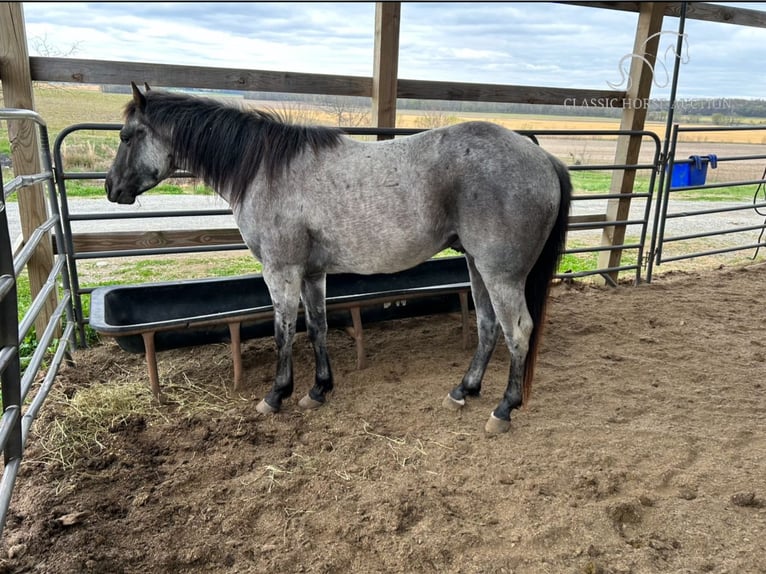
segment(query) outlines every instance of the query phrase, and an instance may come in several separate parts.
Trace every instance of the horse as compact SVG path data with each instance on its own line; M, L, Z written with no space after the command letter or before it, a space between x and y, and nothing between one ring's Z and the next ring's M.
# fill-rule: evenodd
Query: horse
M192 172L228 202L246 246L263 265L263 276L273 304L276 373L272 387L255 409L262 414L276 413L294 390L292 348L301 299L316 363L314 387L298 402L304 410L322 406L335 386L326 343L325 281L327 273L392 273L417 265L450 246L464 253L470 277L479 340L466 374L441 402L447 408L460 411L468 398L478 396L487 365L502 331L511 357L506 390L484 427L489 436L509 431L512 411L528 402L542 330L549 288L565 244L572 185L566 165L522 135L490 122L472 121L426 131L403 138L366 143L347 136L338 128L292 124L270 111L252 109L206 97L131 85L132 97L125 106L119 146L104 183L109 201L127 205L178 170Z

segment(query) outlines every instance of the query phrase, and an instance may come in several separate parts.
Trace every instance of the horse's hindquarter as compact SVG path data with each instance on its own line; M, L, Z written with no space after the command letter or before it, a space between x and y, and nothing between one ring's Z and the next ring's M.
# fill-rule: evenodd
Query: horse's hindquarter
M279 201L259 202L259 212L243 216L256 218L261 249L264 236L268 236L268 248L283 259L292 248L297 256L310 258L310 266L329 272L375 273L395 271L413 266L433 255L457 238L471 254L532 243L530 249L538 249L536 236L547 237L558 203L558 180L545 152L524 138L495 125L473 122L385 142L362 142L346 139L337 147L303 155L278 182ZM264 264L270 254L263 253Z
M560 180L551 156L528 138L494 124L482 122L461 124L462 130L454 134L454 140L450 146L455 164L460 172L460 187L454 198L456 206L460 241L468 252L487 261L493 261L509 270L525 275L540 253L557 217L561 195Z

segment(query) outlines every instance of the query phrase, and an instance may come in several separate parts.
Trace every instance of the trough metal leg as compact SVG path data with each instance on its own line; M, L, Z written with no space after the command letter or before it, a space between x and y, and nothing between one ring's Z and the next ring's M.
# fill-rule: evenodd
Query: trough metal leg
M234 379L234 391L241 390L243 365L242 366L241 343L241 323L237 322L228 324L231 342L231 351L233 363Z
M154 332L146 332L141 334L144 342L145 352L145 356L147 364L150 381L151 389L156 399L161 402L161 393L160 388L154 336Z

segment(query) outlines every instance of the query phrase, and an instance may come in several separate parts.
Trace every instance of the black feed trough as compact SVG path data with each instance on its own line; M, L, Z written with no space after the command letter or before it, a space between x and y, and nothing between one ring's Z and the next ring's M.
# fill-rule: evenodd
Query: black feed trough
M146 353L153 384L156 377L155 351L233 340L231 326L236 325L239 339L273 336L273 320L271 299L261 274L234 277L101 287L92 291L90 326L100 334L114 337L122 350L134 353ZM464 257L448 257L429 260L408 270L390 274L359 275L355 274L336 274L327 276L327 306L329 327L348 329L357 340L358 364L363 365L362 324L416 316L460 311L463 315L464 339L470 288L468 272ZM234 350L236 382L239 347L238 340ZM306 330L302 314L297 329Z

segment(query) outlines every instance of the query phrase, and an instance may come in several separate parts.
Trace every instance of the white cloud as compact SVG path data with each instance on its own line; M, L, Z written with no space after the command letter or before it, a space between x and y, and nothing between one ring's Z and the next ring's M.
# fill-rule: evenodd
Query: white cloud
M52 3L24 3L28 38L45 38L48 47L64 52L76 45L75 57L365 76L372 74L374 19L374 3L230 2L172 3L104 2ZM607 89L607 81L618 81L620 59L632 52L637 15L633 13L551 3L496 3L482 2L432 3L402 2L399 74L402 78ZM766 30L689 20L687 26L690 60L682 67L680 92L689 95L766 97ZM666 17L663 30L676 31L679 19ZM673 41L662 39L661 58L669 63L663 50ZM766 3L746 5L766 12Z

